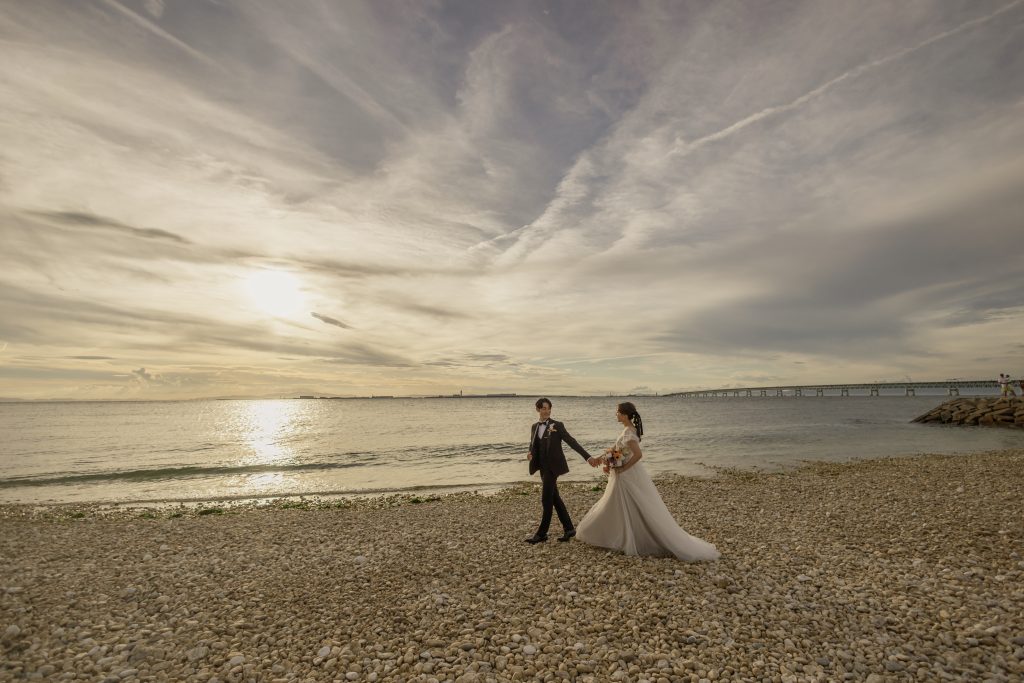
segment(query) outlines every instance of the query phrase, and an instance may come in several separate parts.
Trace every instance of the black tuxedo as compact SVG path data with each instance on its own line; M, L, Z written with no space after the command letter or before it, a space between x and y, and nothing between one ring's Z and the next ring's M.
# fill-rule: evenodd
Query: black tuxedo
M531 475L540 470L547 470L558 476L568 473L569 469L563 450L562 443L566 443L587 461L592 456L567 432L563 423L555 420L548 420L549 425L541 439L536 437L538 426L542 423L538 422L533 424L531 431L529 471Z
M557 476L568 473L569 469L562 447L563 441L581 455L585 460L589 460L591 456L566 430L563 423L553 420L548 420L548 425L541 438L536 437L540 422L534 423L531 429L529 471L531 475L540 470L542 482L542 521L535 535L542 537L547 537L553 511L557 512L560 521L566 533L574 529L572 521L557 489Z

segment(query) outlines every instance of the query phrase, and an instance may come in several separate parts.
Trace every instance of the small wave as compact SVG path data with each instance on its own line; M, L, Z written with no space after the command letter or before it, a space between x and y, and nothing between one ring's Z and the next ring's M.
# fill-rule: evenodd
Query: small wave
M435 446L427 446L402 449L391 454L396 461L413 460L421 460L425 457L429 460L470 457L474 458L487 457L491 455L521 455L527 449L523 444L503 443L464 444Z
M370 498L371 497L432 494L445 495L462 492L488 493L521 486L525 483L521 480L499 481L490 482L412 485L403 487L375 487L344 489L331 489L261 494L252 492L240 494L207 495L200 497L169 497L146 499L128 499L116 501L89 501L93 504L126 506L145 505L226 503L244 501L266 501L296 499L334 498L339 499Z
M193 466L115 471L84 474L73 474L63 473L55 476L39 477L17 477L0 480L0 488L37 487L56 485L72 485L120 481L137 482L217 476L225 476L270 473L284 473L306 471L346 469L353 467L366 466L365 462L332 463L282 464L267 464L243 466Z

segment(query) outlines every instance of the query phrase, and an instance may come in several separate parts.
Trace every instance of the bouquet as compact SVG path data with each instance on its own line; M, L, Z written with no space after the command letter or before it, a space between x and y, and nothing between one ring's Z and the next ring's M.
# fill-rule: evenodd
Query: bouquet
M605 457L604 459L607 466L612 469L620 468L630 459L624 454L622 450L614 447L605 451Z

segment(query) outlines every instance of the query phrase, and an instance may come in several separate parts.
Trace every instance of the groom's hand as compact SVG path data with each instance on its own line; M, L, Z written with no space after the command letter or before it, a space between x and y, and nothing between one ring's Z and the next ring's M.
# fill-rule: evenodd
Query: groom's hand
M528 461L532 460L532 453L528 453L527 455L527 459Z
M599 465L601 461L598 459L593 457L589 457L587 461L590 465L590 466L595 468Z

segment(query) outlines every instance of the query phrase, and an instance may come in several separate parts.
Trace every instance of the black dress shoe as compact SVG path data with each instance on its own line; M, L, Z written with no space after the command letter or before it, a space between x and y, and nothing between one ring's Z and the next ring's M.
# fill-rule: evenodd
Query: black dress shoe
M548 536L541 536L536 534L526 539L525 538L525 542L531 544L531 545L540 543L548 541Z
M576 529L570 529L572 530L565 531L564 534L557 539L560 542L569 542L572 538L576 536Z

